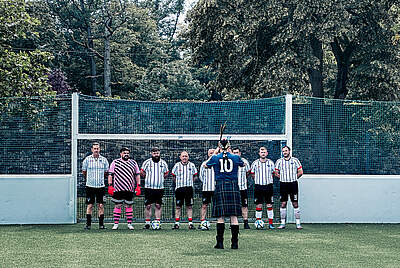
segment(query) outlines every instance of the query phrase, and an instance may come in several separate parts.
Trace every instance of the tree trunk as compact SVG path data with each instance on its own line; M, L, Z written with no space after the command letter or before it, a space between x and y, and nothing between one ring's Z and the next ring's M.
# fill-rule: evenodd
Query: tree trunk
M311 85L312 91L312 96L315 97L323 98L324 96L323 83L323 55L322 42L313 36L312 35L310 39L310 43L312 50L313 56L315 56L319 61L317 68L309 68L308 73Z
M89 51L90 70L91 80L91 84L92 94L95 96L97 92L97 79L96 64L94 56L94 53L91 51ZM90 26L89 25L87 29L88 35L88 45L91 50L95 49L94 48L93 39Z
M335 57L337 64L337 73L335 90L334 99L345 99L348 93L347 84L348 77L348 73L350 62L351 57L354 50L355 46L352 42L349 42L348 41L343 51L337 38L336 37L332 43L331 41L331 47Z
M110 83L111 79L111 75L110 60L111 62L110 55L110 39L108 34L106 34L106 37L104 41L105 50L104 55L104 86L105 96L110 97L111 95L111 88ZM108 31L106 28L106 32Z

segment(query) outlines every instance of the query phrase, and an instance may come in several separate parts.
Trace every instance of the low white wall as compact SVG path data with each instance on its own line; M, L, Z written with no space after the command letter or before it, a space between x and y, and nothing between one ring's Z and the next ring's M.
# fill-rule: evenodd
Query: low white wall
M303 175L299 181L299 205L301 209L301 214L302 222L309 223L400 223L400 175Z
M75 208L75 193L74 188L75 186L72 175L0 175L0 224L57 224L76 223Z

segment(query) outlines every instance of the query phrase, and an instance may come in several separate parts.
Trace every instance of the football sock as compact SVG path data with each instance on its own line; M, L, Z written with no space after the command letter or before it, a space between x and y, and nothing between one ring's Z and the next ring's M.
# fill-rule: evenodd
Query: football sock
M131 207L127 207L125 212L126 212L127 223L130 224L132 223L133 215L133 208Z
M255 213L256 217L256 220L261 220L262 216L262 208L256 208L256 215Z
M104 214L100 214L102 215L99 215L99 226L103 226L104 224Z
M119 222L121 214L121 208L119 208L115 207L113 212L114 216L114 222L115 224L119 224Z
M175 224L179 224L180 218L175 218Z
M150 219L145 219L145 224L147 224L145 225L150 224Z
M192 224L192 218L188 218L189 224Z
M274 216L273 208L272 207L268 207L267 210L268 222L269 224L273 224L273 220Z
M91 226L91 214L86 214L86 218L87 220L86 224L87 226Z
M286 222L286 208L280 208L280 214L281 220L281 224L285 224Z
M300 208L294 208L294 212L296 221L296 224L300 224Z

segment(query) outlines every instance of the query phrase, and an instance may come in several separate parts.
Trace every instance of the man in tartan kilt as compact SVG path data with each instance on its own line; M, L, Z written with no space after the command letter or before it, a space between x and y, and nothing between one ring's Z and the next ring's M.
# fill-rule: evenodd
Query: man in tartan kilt
M231 243L231 249L238 249L238 238L239 230L238 217L242 214L240 192L238 184L238 166L244 167L244 163L240 157L231 153L229 142L225 139L220 141L219 146L215 151L214 154L206 164L208 168L214 167L216 185L215 186L213 209L213 216L218 218L217 225L217 235L216 237L217 243L214 248L223 249L223 237L225 228L224 217L230 217L231 230L232 236Z

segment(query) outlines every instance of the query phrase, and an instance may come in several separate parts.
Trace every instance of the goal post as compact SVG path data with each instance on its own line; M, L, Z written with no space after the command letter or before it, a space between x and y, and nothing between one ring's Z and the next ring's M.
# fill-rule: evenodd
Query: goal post
M118 157L119 146L128 146L133 152L133 158L141 165L145 159L150 157L149 151L151 146L157 146L161 148L163 159L167 161L170 171L178 159L178 153L183 150L189 151L190 159L197 167L207 158L206 151L210 148L214 148L219 140L219 125L227 120L227 128L223 136L231 141L232 146L239 146L250 163L258 158L258 148L265 145L269 151L273 161L280 157L280 148L284 145L291 146L292 132L292 95L267 99L246 101L210 102L152 102L97 98L74 93L72 99L72 160L73 174L77 188L77 196L82 196L83 183L80 169L82 160L89 152L90 144L95 141L101 143L103 151L109 162ZM165 196L173 197L173 190L169 188L170 184L166 182ZM199 196L200 190L195 188L195 196ZM141 219L141 212L135 216ZM279 203L278 195L274 199ZM171 204L171 215L173 211L173 204ZM255 217L251 211L249 217ZM76 207L77 212L83 209ZM288 221L292 217L288 213ZM81 203L78 199L77 206Z

